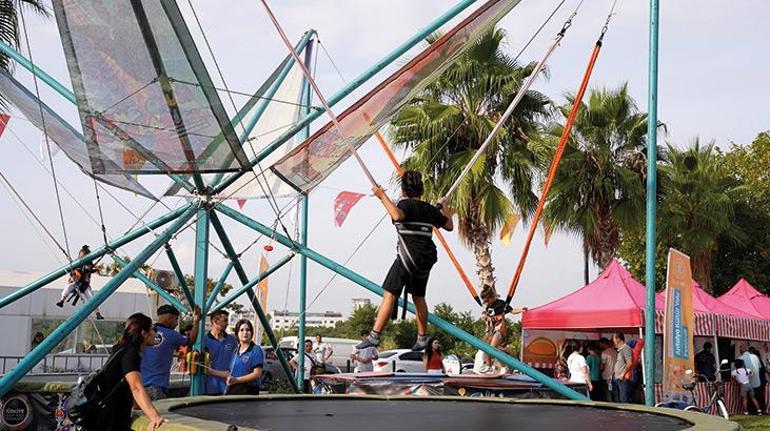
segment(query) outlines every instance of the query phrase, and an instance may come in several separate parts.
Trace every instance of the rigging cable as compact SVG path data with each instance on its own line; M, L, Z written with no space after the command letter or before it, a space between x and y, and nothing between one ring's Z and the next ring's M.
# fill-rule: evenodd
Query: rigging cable
M573 104L565 124L545 181L532 222L530 225L527 238L513 278L510 283L506 299L506 305L510 305L521 277L531 244L549 192L561 159L564 153L574 121L582 104L582 100L587 89L588 84L603 43L603 39L607 31L618 0L614 0L600 35L595 44L580 86L574 98Z
M55 167L50 146L46 125L45 116L40 95L39 85L37 75L33 72L32 74L38 105L44 135L45 139L47 152L49 157L50 166L53 177L54 188L56 196L61 225L66 249L65 254L70 262L72 261L69 252L69 242L66 228L61 200L56 177ZM21 19L24 37L30 61L33 71L37 69L34 62L31 45L29 41L28 33L23 11L23 8L19 8L19 15Z

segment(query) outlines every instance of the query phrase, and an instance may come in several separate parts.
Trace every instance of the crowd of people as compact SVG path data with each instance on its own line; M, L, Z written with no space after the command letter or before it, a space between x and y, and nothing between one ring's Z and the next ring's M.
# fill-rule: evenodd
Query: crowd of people
M642 386L640 358L644 339L634 339L626 342L624 333L619 332L612 335L612 341L606 338L591 342L582 346L576 341L568 342L556 368L555 377L571 383L586 384L591 400L627 403L641 402L643 398L641 394Z

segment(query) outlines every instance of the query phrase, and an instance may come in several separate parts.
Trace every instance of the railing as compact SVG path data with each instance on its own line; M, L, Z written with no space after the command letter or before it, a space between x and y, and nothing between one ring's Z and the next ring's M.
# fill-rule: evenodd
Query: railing
M55 354L48 355L30 371L29 375L44 374L73 373L86 373L98 370L103 366L109 355L105 354ZM0 371L4 374L14 368L25 356L0 356Z

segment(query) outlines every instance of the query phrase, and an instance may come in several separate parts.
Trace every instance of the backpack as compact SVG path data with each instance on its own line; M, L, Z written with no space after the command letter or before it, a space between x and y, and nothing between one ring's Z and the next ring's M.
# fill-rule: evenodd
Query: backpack
M83 429L91 429L95 427L102 412L107 406L109 401L118 389L122 387L125 382L125 378L121 379L119 383L111 388L105 387L105 371L125 349L121 347L111 355L101 369L86 376L73 387L69 400L70 404L68 416L73 423Z

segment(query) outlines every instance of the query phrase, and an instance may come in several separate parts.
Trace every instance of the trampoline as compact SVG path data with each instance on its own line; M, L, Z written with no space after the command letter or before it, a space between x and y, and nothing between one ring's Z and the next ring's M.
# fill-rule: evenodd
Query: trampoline
M687 430L739 430L737 424L715 417L695 413L647 408L643 406L617 406L601 403L577 402L558 400L517 400L494 398L416 397L395 397L326 395L322 396L264 396L200 397L164 400L157 404L163 415L169 419L169 425L177 424L184 430L206 430L221 429L291 431L312 426L314 431L334 431L354 429L387 430L429 426L440 430L511 429L524 430L565 429L572 431L607 429L670 431ZM146 419L141 418L136 424L140 430Z

